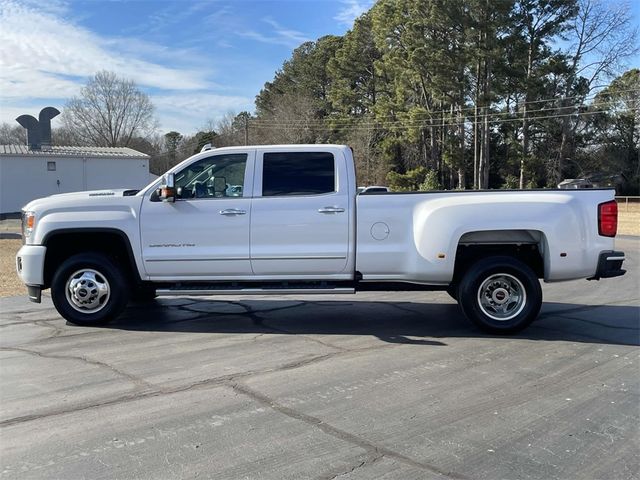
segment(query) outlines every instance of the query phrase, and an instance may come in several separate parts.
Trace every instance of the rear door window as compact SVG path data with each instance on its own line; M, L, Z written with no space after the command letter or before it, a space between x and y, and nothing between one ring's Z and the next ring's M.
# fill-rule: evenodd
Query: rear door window
M273 153L264 153L263 162L262 197L281 196L310 195L317 195L335 192L336 188L335 179L335 161L332 153L324 152L293 152Z

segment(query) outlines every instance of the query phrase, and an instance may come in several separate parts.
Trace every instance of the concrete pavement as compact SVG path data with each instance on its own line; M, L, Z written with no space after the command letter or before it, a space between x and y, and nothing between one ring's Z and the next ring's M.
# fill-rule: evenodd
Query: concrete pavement
M620 238L617 247L627 252L627 276L596 282L582 281L544 285L545 303L539 321L515 337L491 337L472 328L446 293L368 293L337 297L259 297L162 299L149 305L132 305L118 322L99 328L74 327L58 317L48 297L40 306L21 298L0 299L0 478L127 478L360 479L387 478L640 479L639 382L640 309L639 238Z

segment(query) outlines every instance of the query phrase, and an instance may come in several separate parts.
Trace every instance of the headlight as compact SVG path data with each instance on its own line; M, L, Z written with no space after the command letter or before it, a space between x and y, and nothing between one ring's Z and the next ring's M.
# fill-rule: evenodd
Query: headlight
M23 213L22 218L22 230L23 238L29 238L35 226L35 212L29 211Z

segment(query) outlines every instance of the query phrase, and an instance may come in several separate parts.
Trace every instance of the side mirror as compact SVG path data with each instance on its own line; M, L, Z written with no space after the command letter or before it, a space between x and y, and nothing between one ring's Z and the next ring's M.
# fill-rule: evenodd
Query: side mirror
M214 192L215 196L225 196L226 194L227 185L226 181L226 177L214 177L213 180L213 184Z
M175 182L175 178L173 173L168 173L163 176L163 180L160 189L159 198L164 202L175 202L176 196Z

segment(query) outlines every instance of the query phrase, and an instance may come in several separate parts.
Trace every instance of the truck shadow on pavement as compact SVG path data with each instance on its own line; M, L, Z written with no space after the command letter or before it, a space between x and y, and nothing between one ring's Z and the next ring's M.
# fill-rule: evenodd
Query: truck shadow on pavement
M185 298L164 298L145 304L131 304L120 318L102 328L136 331L249 334L332 335L367 335L374 336L385 342L422 345L445 346L439 339L450 337L495 337L483 333L465 319L458 306L452 303L381 302L369 301L324 301L264 299L249 299L234 301ZM512 337L521 339L626 345L640 345L640 308L633 306L596 306L559 303L544 303L538 319L527 329Z

